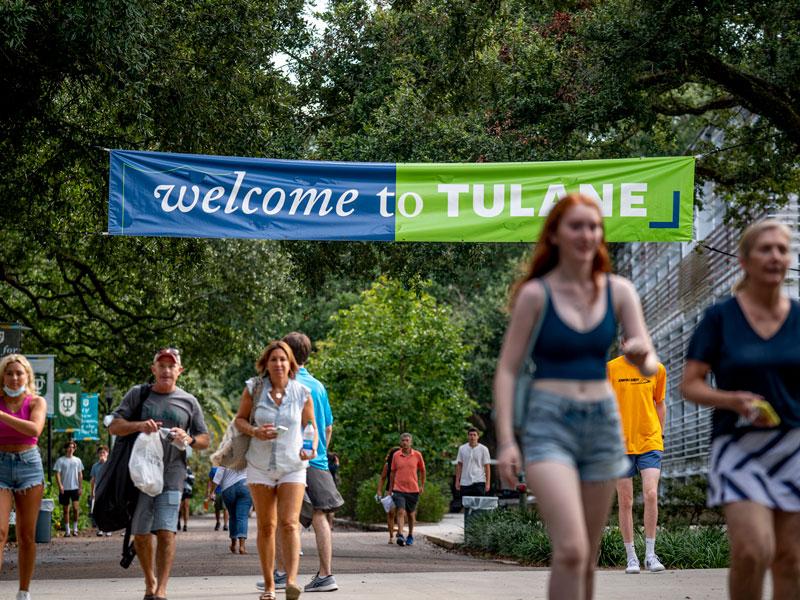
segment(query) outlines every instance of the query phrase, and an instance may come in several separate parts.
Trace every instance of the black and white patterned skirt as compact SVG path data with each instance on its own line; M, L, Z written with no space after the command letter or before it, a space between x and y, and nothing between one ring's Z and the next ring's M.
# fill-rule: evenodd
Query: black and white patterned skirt
M711 444L708 481L708 506L718 506L741 501L751 501L775 510L790 512L800 512L800 429L779 431L755 431L742 434L731 434L718 437Z

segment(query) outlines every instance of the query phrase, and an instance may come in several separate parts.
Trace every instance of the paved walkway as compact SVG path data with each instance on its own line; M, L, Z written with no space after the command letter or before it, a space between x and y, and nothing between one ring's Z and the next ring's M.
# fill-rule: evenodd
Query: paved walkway
M474 599L533 600L546 599L548 569L459 572L336 574L340 589L331 596L331 600L466 600ZM677 570L656 574L627 575L617 570L602 570L598 572L595 598L599 600L681 600L721 600L725 598L727 569ZM35 580L32 591L34 600L89 598L124 600L140 600L142 595L140 582L127 578L106 579ZM169 581L169 600L205 600L229 598L257 598L253 577L177 577ZM463 542L463 515L447 515L440 524L418 525L416 533L434 543L446 546ZM3 580L0 584L0 598L14 598L17 583Z

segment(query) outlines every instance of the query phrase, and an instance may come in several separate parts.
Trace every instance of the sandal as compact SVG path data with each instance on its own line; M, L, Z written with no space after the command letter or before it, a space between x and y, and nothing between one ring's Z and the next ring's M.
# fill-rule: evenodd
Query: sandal
M265 591L259 596L259 600L276 600L276 596L274 591Z

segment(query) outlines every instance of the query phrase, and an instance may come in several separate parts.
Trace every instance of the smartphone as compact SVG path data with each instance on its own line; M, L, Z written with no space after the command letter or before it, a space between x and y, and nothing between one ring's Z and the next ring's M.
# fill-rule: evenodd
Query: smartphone
M284 426L280 425L277 425L276 427L277 433L278 435L284 432L288 431L288 428Z

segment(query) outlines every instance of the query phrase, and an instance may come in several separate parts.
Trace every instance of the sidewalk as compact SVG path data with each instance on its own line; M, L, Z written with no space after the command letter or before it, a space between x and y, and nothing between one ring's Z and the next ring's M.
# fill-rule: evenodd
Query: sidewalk
M519 570L459 572L336 574L339 589L331 595L331 600L545 600L549 569L520 568ZM672 600L689 598L693 600L718 600L726 598L727 569L707 570L672 570L656 574L626 575L620 570L602 570L597 572L595 599L600 600ZM79 598L112 598L116 600L141 600L142 581L130 578L109 579L34 580L31 591L34 600L61 600ZM256 577L217 576L213 577L173 577L169 583L169 600L203 600L237 598L256 600L259 596L254 586ZM417 536L448 549L463 542L463 514L449 514L438 524L419 524L416 529ZM16 581L1 581L0 586L0 600L15 597ZM285 597L279 592L278 599Z
M378 574L361 575L351 574L336 575L340 589L330 596L331 600L456 600L545 600L548 570L538 570L464 573ZM595 598L599 600L673 600L687 598L694 600L720 600L726 598L726 569L710 570L669 571L657 574L627 575L618 571L602 571L597 574ZM116 600L142 600L141 582L133 579L82 580L34 580L31 592L33 600L61 600L81 598L112 598ZM254 586L255 578L229 577L171 578L169 584L169 600L215 600L231 598L257 599L258 593ZM16 582L0 582L0 598L14 599Z

